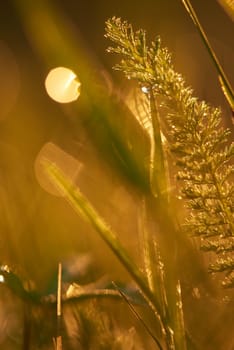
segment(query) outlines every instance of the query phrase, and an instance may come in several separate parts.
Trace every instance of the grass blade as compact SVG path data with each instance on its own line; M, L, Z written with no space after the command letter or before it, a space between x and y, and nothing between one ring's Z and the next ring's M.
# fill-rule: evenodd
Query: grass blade
M162 333L165 334L165 330L167 327L167 321L163 315L160 303L150 289L144 276L135 264L124 248L121 244L116 235L92 206L89 202L74 184L67 178L64 175L61 171L55 164L45 161L44 163L45 169L48 175L62 193L64 197L78 214L80 214L98 233L110 248L129 273L140 289L145 297L146 301L152 303L157 313L158 320L162 329Z

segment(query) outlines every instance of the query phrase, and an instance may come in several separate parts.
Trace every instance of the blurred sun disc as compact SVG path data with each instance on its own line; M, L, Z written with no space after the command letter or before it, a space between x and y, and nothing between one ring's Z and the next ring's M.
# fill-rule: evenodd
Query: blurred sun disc
M79 97L80 93L80 86L81 84L76 75L73 71L68 68L62 67L58 67L51 70L48 74L46 78L45 83L46 90L48 94L51 98L57 102L62 103L67 103L75 101Z

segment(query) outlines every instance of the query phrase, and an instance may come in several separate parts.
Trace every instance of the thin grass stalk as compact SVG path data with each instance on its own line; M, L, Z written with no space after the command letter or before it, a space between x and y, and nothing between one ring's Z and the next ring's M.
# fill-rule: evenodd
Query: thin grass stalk
M177 328L176 331L178 335L179 340L181 345L181 349L185 349L187 348L186 341L186 336L184 320L183 305L182 299L181 288L180 280L177 281L176 290L176 308L177 320L176 324Z
M159 257L160 253L158 249L158 260L154 254L154 260L150 263L158 263L163 271L159 271L155 282L158 287L158 297L164 316L168 321L171 326L168 329L166 340L169 349L173 349L186 350L186 344L185 337L181 339L181 331L180 326L177 325L178 320L177 315L177 297L176 293L177 269L171 264L171 260L166 257L170 252L164 249L163 258L164 263L160 265ZM150 167L150 175L152 194L155 198L157 206L165 219L168 217L169 204L168 191L169 186L166 168L166 158L164 154L164 150L162 141L161 132L160 118L157 106L157 102L152 88L151 87L149 96L150 100L150 109L153 134L151 142L151 153L152 157ZM168 238L172 241L176 239L173 235L174 231L175 231L174 224L170 218L173 230L166 232L167 227L163 221L159 220L159 234L163 236L169 235L169 237L162 238L161 243L164 247L165 242ZM158 215L156 207L152 219L155 221L154 217Z
M150 177L151 191L154 196L160 200L167 201L167 191L168 187L167 180L164 154L161 135L161 129L159 119L159 114L157 106L157 102L153 92L153 88L150 88L149 96L150 106L150 111L152 123L152 130L153 134L151 138L151 148L150 171Z
M165 279L161 280L159 275L156 274L154 283L158 283L158 288L157 295L159 298L163 314L167 322L167 330L166 337L167 349L174 350L181 350L181 346L176 347L177 342L176 325L175 309L176 307L176 300L175 296L176 292L176 286L177 274L176 259L174 250L175 242L175 228L170 216L169 215L167 206L163 206L163 201L153 198L152 200L148 200L147 205L148 216L150 221L152 224L152 244L154 244L154 239L157 240L163 262L163 267L165 271ZM166 291L166 298L167 302L163 303L161 291ZM153 264L159 263L156 256ZM163 283L163 286L160 284Z
M217 57L212 47L202 26L194 10L190 1L188 0L182 0L182 2L186 10L190 16L199 33L200 36L211 58L218 73L218 78L221 85L221 88L227 101L230 106L231 109L234 113L234 92L230 83Z
M127 304L132 312L135 316L140 322L143 326L147 332L149 334L156 344L159 350L163 350L162 345L161 345L159 340L155 336L152 332L151 330L141 316L137 311L130 301L129 301L127 297L118 287L114 282L112 282L115 287L118 291L120 295Z
M141 209L139 217L139 236L140 246L142 253L143 265L145 274L147 279L148 285L153 294L157 294L159 289L154 275L155 265L155 259L154 252L152 249L152 236L151 232L150 232L147 224L146 209L145 201L143 198L142 202ZM160 300L158 294L157 296L158 300Z
M57 291L57 327L56 346L56 350L62 350L62 339L61 330L62 312L62 265L60 262L58 265L58 275L57 282L58 280Z
M140 215L140 229L139 227L140 235L140 242L142 253L143 259L144 269L147 279L149 287L156 296L160 303L164 317L168 319L168 306L166 293L165 288L165 277L164 268L159 251L158 245L156 241L155 235L150 232L150 228L148 227L146 206L145 199L142 202L142 207Z
M164 266L159 249L158 244L156 240L154 240L153 243L153 247L155 254L155 258L156 264L155 268L156 272L156 277L158 282L159 288L159 292L158 290L160 301L161 299L161 303L165 317L168 313L168 304L166 291L165 286L165 270Z

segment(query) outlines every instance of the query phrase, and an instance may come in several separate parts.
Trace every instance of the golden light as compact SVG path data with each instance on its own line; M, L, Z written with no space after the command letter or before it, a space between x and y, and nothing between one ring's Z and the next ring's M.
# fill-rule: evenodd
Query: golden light
M67 103L75 101L79 97L80 93L80 88L81 84L76 75L73 71L68 68L62 67L58 67L51 70L48 74L46 78L45 83L46 90L48 94L51 98L57 102L62 103Z

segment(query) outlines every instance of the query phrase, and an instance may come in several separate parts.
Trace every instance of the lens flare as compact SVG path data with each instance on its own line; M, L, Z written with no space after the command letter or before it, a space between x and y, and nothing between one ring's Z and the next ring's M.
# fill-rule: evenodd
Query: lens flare
M62 170L65 175L75 182L77 178L82 170L83 164L71 155L66 152L52 142L47 142L42 148L36 158L34 166L35 174L37 180L40 186L47 192L53 195L58 196L62 196L61 192L56 186L49 178L47 172L46 174L44 166L44 161L48 161L55 164Z
M68 68L62 67L58 67L51 70L48 74L45 81L45 87L48 94L51 98L57 102L62 103L67 103L75 101L79 97L80 93L80 88L81 84L76 75L73 71Z

